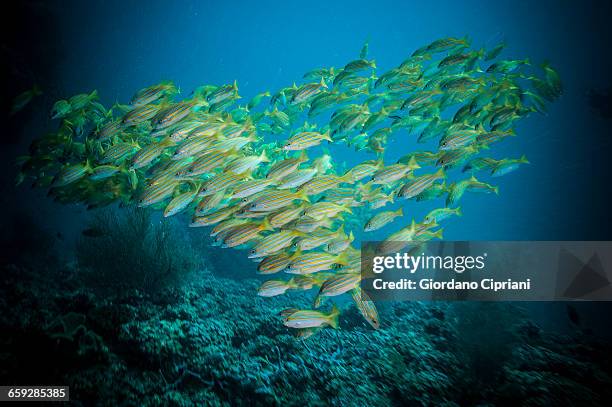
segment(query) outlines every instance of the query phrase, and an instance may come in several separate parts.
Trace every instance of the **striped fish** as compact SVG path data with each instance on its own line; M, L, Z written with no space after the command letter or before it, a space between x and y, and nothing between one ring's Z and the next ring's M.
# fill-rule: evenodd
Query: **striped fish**
M397 252L412 244L417 230L415 222L413 218L411 225L407 227L403 228L396 232L390 235L382 242L377 246L377 252L381 254L386 254L390 253Z
M322 284L318 293L314 301L314 307L317 308L321 305L322 297L338 296L356 288L359 284L361 280L361 275L358 273L341 273L333 276L328 279Z
M118 173L122 168L114 165L102 165L96 167L92 169L92 173L88 178L95 181L106 179Z
M189 138L183 141L176 149L172 157L173 160L178 160L182 159L199 154L208 148L215 141L208 137L197 137L195 138Z
M444 151L452 150L468 146L469 145L476 141L478 135L482 132L477 130L466 129L461 131L456 132L447 134L440 140L439 145L439 150Z
M352 175L348 173L340 177L336 175L325 175L316 177L302 185L297 189L304 192L309 195L316 195L336 187L342 183L352 183L353 181Z
M374 303L364 291L359 288L361 287L356 287L351 291L351 295L358 309L362 315L371 326L375 329L380 329L380 321L378 313L376 307Z
M175 124L189 115L194 107L194 103L190 101L183 101L177 103L170 107L160 112L154 119L154 129L162 129L167 128Z
M295 284L292 279L287 281L281 280L269 280L262 283L258 290L258 295L265 297L271 297L284 294L288 289L295 288Z
M327 86L323 78L321 78L321 81L317 83L308 83L301 86L300 87L293 96L291 100L291 104L297 104L302 103L310 99L323 91Z
M299 250L306 251L319 247L335 239L339 234L344 232L341 230L337 231L333 231L325 229L316 229L301 239L296 242L295 245Z
M59 172L53 181L52 187L60 187L68 185L73 183L79 180L84 177L87 173L91 171L88 164L74 164L66 167Z
M382 161L370 160L359 164L352 168L349 172L352 178L353 182L357 182L364 178L371 176L380 169L383 164Z
M203 183L200 189L199 196L207 196L218 192L224 190L229 187L233 185L238 184L245 177L229 172L225 172L216 175L209 179Z
M235 199L247 198L262 191L269 186L274 184L274 180L262 179L256 179L252 180L249 180L234 186L233 191L231 197Z
M288 189L298 187L311 180L317 173L317 169L310 168L305 169L297 170L287 175L278 181L277 189Z
M278 231L265 237L250 250L248 257L251 258L256 258L270 255L290 246L295 238L303 234L300 232L289 230Z
M155 204L164 200L168 198L173 194L174 190L179 183L179 182L172 178L166 178L160 180L154 184L146 187L138 201L138 207L146 207Z
M375 215L367 221L364 227L364 232L369 232L377 230L383 227L393 221L397 217L403 215L403 210L400 206L396 211L387 211L379 213Z
M257 198L249 205L249 210L253 212L260 212L273 211L289 205L295 200L309 201L307 195L303 192L293 192L281 190L267 192Z
M97 138L99 141L103 141L115 136L120 133L122 129L122 125L121 121L117 120L115 121L108 121L105 125L101 127L97 133Z
M307 207L304 212L304 215L313 219L331 218L335 217L338 213L342 212L353 213L349 207L343 205L339 205L331 202L322 202L318 202Z
M409 164L394 164L383 168L377 171L372 177L372 184L388 184L399 180L412 170L420 168L416 162L413 158Z
M240 208L236 206L227 206L229 207L222 208L212 213L207 214L203 216L194 216L189 226L192 227L196 227L209 226L220 222L228 218Z
M299 157L284 159L286 160L279 161L273 164L268 171L267 178L280 179L295 171L301 163L305 162L309 159L304 151Z
M434 209L428 213L425 217L425 222L430 223L434 222L437 223L452 216L452 215L461 216L461 207L454 208L450 208L444 207L446 208L440 208Z
M134 105L140 105L149 104L161 98L166 94L176 92L176 88L172 82L165 82L145 88L139 91L132 97L131 104Z
M293 226L296 230L306 233L310 233L320 227L329 227L333 224L333 220L328 218L315 219L307 216L303 216L297 220Z
M136 107L124 115L122 121L126 126L133 126L150 120L158 113L161 108L160 105L149 104Z
M334 305L330 313L328 314L313 310L299 310L290 314L285 318L284 325L291 328L313 328L329 326L335 329L338 329L338 319L340 312L336 306Z
M428 174L417 177L400 187L396 194L398 198L402 198L409 199L415 197L430 187L436 180L444 179L446 175L443 168L440 168L436 173Z
M223 241L222 247L227 248L236 247L246 243L254 239L259 236L259 232L272 229L266 218L260 223L250 222L230 228L231 231Z
M291 261L284 271L290 274L308 274L315 273L319 271L330 270L334 264L346 264L348 254L344 253L337 255L324 252L311 252L309 253L303 254Z
M343 233L328 243L327 244L325 250L330 253L338 254L348 249L350 245L354 240L354 235L352 231L351 231L348 236L344 233Z
M253 133L245 137L237 137L229 139L222 139L213 141L211 145L211 149L213 149L228 152L234 150L239 150L243 147L252 142L257 141L257 136Z
M329 131L323 133L311 131L297 133L290 137L283 145L282 149L288 151L293 151L302 150L319 145L322 141L326 140L330 142L333 141L330 135Z
M129 168L133 170L142 168L147 166L155 160L161 156L166 148L173 144L173 142L168 140L162 142L150 144L144 147L137 152L133 157Z
M257 268L258 274L272 274L277 273L285 269L293 259L301 255L301 252L297 251L292 254L286 251L264 257L262 261L259 263Z
M270 215L269 218L270 224L275 228L279 228L285 225L295 219L298 218L303 211L304 207L303 202L302 204L281 209L281 210Z
M221 167L223 162L233 157L233 155L225 152L217 151L211 151L200 156L195 159L192 164L188 166L185 170L177 174L177 176L183 176L191 177L211 173L215 169Z
M181 142L188 137L192 135L195 130L202 126L202 122L198 121L185 121L187 122L182 122L178 124L169 131L169 138L173 141L177 143Z
M101 164L111 164L109 163L119 164L130 156L136 151L136 147L134 145L127 143L118 143L109 147L105 152L100 161Z
M164 211L163 217L167 217L172 216L182 211L189 206L195 197L197 193L197 189L193 189L193 190L181 193L172 199L167 206Z
M478 149L475 145L470 145L470 146L458 149L445 151L441 156L436 163L437 166L442 166L446 168L452 168L458 164L464 161L472 155L478 153Z
M238 90L237 83L238 82L234 81L233 85L225 85L220 87L208 95L207 100L210 104L218 103L222 102L230 98L236 98L238 95Z
M270 161L266 154L264 150L259 156L255 155L251 156L240 157L235 159L224 167L224 171L228 171L232 172L236 174L241 174L254 171L261 163Z
M229 218L216 224L212 229L210 235L212 238L227 230L235 226L244 224L249 221L244 219Z
M195 216L201 216L211 211L221 205L221 204L225 198L225 191L224 190L208 195L202 198L197 204L195 212Z

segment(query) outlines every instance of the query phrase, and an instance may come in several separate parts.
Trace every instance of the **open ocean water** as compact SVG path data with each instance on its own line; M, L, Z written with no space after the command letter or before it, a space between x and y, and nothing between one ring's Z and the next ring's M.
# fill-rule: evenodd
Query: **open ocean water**
M516 135L491 149L494 158L527 156L529 163L510 175L494 179L500 194L465 194L460 203L463 214L444 225L444 240L612 240L610 202L612 135L610 128L611 57L610 6L606 2L446 1L353 1L326 2L92 1L23 1L2 17L3 88L2 99L4 125L1 153L2 253L0 291L0 385L68 385L75 405L610 405L612 386L609 303L546 303L410 302L380 305L381 329L375 330L365 322L350 300L341 300L340 330L325 329L307 340L297 340L276 314L284 308L308 306L317 290L270 298L256 297L257 287L263 280L245 252L213 247L205 229L186 227L191 218L183 213L164 222L159 210L144 214L115 204L105 209L86 210L85 205L55 203L44 188L30 188L31 181L15 186L17 156L27 154L30 143L58 126L48 113L56 100L96 89L103 106L129 102L136 90L171 79L185 97L202 84L224 85L237 81L243 104L259 93L303 83L303 73L319 67L340 67L357 58L366 41L378 75L397 66L416 49L442 37L468 37L474 50L506 43L500 59L530 59L534 68L546 60L560 73L564 94L548 106L546 114L532 114L517 123ZM313 150L329 153L340 168L348 169L373 155L334 143ZM405 153L420 147L414 134L390 139L384 162L393 163ZM389 209L404 208L403 224L424 217L436 204L410 202L393 204ZM14 97L36 83L43 92L15 114L9 114ZM396 222L368 236L356 230L356 241L383 239L398 228Z

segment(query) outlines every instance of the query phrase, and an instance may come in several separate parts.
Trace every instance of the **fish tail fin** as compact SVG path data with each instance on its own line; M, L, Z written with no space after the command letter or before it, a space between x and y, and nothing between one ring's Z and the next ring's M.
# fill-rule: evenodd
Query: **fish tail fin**
M529 164L530 163L526 157L525 155L522 155L520 159L519 158L519 162L526 164Z
M329 142L333 142L333 140L331 136L331 132L329 128L322 134L324 140L325 140Z
M318 308L321 306L323 299L324 298L320 295L321 293L321 291L319 291L319 292L316 296L313 301L313 308Z
M328 317L328 322L330 326L334 329L338 329L339 323L339 319L340 311L335 304L334 304L330 313Z
M456 215L458 216L462 216L462 211L460 206L456 208L455 211Z
M298 155L298 160L301 162L305 162L309 159L307 154L306 151L307 150L302 150L299 156Z
M436 232L432 234L432 238L436 238L442 240L443 238L443 228L440 229L436 231Z
M270 223L267 217L265 217L262 222L261 225L261 230L264 230L269 231L274 230L274 228Z
M310 199L307 193L307 191L302 189L303 190L298 191L297 194L297 199L299 199L306 202L310 202Z
M417 162L415 156L411 157L407 165L411 169L417 169L421 168L419 164Z
M395 212L394 212L396 216L403 216L403 207L398 208Z
M341 177L340 178L341 182L350 184L354 183L353 176L351 170L349 170Z

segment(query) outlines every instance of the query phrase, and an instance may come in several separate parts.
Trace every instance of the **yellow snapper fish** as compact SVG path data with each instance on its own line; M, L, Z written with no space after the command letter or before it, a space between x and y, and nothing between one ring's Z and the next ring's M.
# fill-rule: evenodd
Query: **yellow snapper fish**
M348 255L348 253L342 253L337 255L324 252L312 252L303 254L291 261L284 271L290 274L308 274L315 273L319 271L330 270L334 264L346 264Z
M497 177L513 171L527 159L488 159L476 156L515 134L516 122L535 112L546 112L546 103L556 99L564 92L558 73L546 63L539 74L527 69L528 59L496 60L500 47L490 51L472 50L466 38L442 38L420 48L398 66L386 72L376 72L366 44L358 58L346 64L343 69L323 68L306 73L307 83L295 83L274 93L259 93L244 105L240 105L237 84L199 86L189 98L178 99L179 91L172 82L162 82L137 91L129 105L117 103L108 109L98 102L97 92L80 94L54 103L51 115L59 121L57 130L31 143L29 157L21 160L17 182L31 181L34 186L50 188L50 195L60 203L81 203L94 208L118 202L163 210L164 217L186 212L192 216L191 227L209 226L213 244L225 247L248 247L259 274L286 272L293 275L289 281L273 280L262 285L258 293L264 297L319 287L315 308L327 297L350 293L360 313L376 330L381 324L374 304L359 287L360 251L352 247L354 229L379 230L403 214L401 210L379 210L399 198L413 199L417 202L446 197L446 207L432 210L421 223L414 222L385 237L379 249L388 253L408 247L415 252L431 239L441 239L443 230L437 223L461 212L456 205L465 192L498 192L498 187L475 179L455 179L452 172L459 166L473 173L483 169ZM304 339L337 322L336 308L329 315L313 310L290 309L283 313L283 323L296 329L296 335ZM313 155L326 140L334 150L340 143L372 157L355 165L336 163L325 149L309 163L306 151ZM394 151L401 158L394 164L384 165L392 142L411 135L436 147L434 151ZM25 93L16 106L21 109L32 97ZM269 109L258 108L265 98L270 97ZM433 168L420 175L414 174L421 167ZM317 114L317 125L305 121ZM264 144L271 135L278 140ZM398 150L408 145L400 141ZM484 59L492 61L481 67Z
M294 259L300 256L302 252L298 251L291 253L285 251L275 254L264 257L257 267L258 274L272 274L277 273L285 269L290 263Z
M337 329L338 327L338 319L340 312L338 308L334 305L330 313L326 314L315 310L298 310L291 313L285 317L284 325L291 328L315 328L327 326Z
M289 205L295 200L310 201L306 193L302 191L293 192L282 190L276 191L264 192L259 196L249 205L249 210L253 212L259 212L274 211Z
M316 132L312 131L305 132L301 132L290 137L284 144L282 148L283 150L290 151L302 150L319 145L323 141L325 140L329 142L333 141L328 130L327 132L323 133Z
M281 280L269 280L261 284L257 292L259 296L267 297L271 297L284 294L288 290L293 288L297 288L297 284L295 283L293 279L287 281Z
M322 297L328 297L341 295L356 288L359 284L361 280L361 276L360 273L338 273L324 281L314 301L314 307L317 308L321 305Z
M266 218L261 222L249 222L233 227L227 237L223 241L222 247L227 248L240 246L258 237L261 231L270 231L272 228Z
M301 232L292 230L281 230L283 231L276 232L269 235L264 238L251 249L248 258L254 258L261 257L276 253L281 250L290 246L295 238L304 235Z
M379 213L375 215L367 221L364 227L364 231L369 232L377 230L383 227L393 221L396 217L403 216L403 209L401 207L394 211L387 211Z
M364 291L359 288L361 287L355 287L350 293L358 309L362 315L371 326L375 329L380 329L380 321L379 317L378 312L374 303Z

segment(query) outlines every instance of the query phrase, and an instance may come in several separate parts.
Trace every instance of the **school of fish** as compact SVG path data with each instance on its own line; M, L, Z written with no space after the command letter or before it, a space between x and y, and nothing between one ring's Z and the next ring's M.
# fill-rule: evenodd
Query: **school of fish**
M317 289L311 309L288 309L281 312L281 321L303 339L326 327L337 328L339 311L329 298L348 293L367 322L376 330L381 325L375 305L360 289L360 251L353 242L357 226L364 235L393 223L399 227L382 242L381 250L392 251L442 237L442 221L461 214L459 201L466 192L498 193L498 187L479 178L506 175L528 162L526 157L495 159L486 156L493 145L515 135L515 122L534 112L545 113L546 105L560 96L563 90L558 73L547 64L532 66L528 59L499 59L504 43L488 50L471 48L468 38L442 38L417 50L397 67L380 74L365 44L358 58L341 68L321 68L305 73L302 84L259 94L242 105L236 82L221 86L203 85L181 100L173 82L163 82L138 91L128 105L116 104L108 109L99 103L97 91L55 102L51 115L60 122L57 130L33 142L28 155L19 158L18 184L24 181L49 189L50 196L62 203L82 203L93 209L117 202L162 210L165 217L186 213L191 216L190 227L204 227L219 247L247 249L260 274L275 276L262 284L257 293L265 298L297 290ZM323 144L326 149L341 143L372 154L372 158L344 171L324 150L315 157L312 149ZM402 209L385 209L391 202L405 200L440 200L440 205L421 220L404 221ZM385 162L387 141L411 137L422 143L438 143L435 149L407 152L396 162Z

